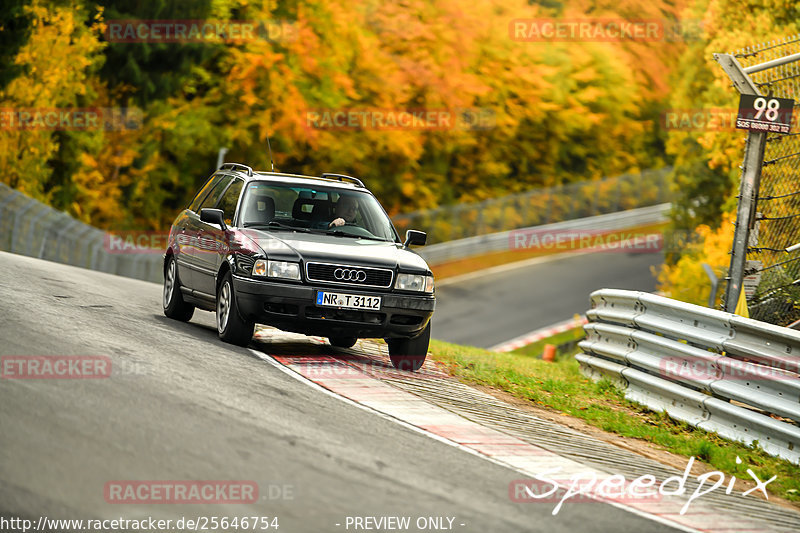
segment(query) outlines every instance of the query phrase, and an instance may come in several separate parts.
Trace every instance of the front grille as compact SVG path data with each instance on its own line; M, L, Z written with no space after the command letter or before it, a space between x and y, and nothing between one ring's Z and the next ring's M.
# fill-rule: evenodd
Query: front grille
M387 288L391 287L393 276L393 271L389 269L365 267L359 266L322 263L307 263L306 268L307 279L311 281L366 287Z

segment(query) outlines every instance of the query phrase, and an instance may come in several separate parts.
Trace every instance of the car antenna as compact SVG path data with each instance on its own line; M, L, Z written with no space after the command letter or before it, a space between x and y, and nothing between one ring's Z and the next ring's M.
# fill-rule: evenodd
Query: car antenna
M267 140L269 153L271 166L271 171L274 172L274 163L272 155L270 142L269 135L267 132Z

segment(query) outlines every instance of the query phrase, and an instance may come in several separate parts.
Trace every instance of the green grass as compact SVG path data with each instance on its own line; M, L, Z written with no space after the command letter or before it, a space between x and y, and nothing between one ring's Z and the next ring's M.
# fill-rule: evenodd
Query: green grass
M545 344L553 344L557 346L574 341L581 340L584 336L583 329L579 327L560 333L535 342L513 351L516 354L528 356L540 357L544 350ZM568 353L561 353L561 350L557 350L556 359L567 357L571 358L574 353L574 349Z
M539 342L514 352L501 354L477 348L462 346L431 340L430 357L445 364L451 374L465 382L493 387L538 406L576 417L602 430L630 438L641 439L687 458L693 456L727 475L751 481L746 469L751 468L762 481L777 476L767 487L770 493L794 502L800 502L800 467L740 443L731 441L672 419L663 412L655 412L625 399L623 393L606 380L594 382L580 373L578 364L573 356L579 349L559 355L554 363L543 362L539 357L545 343L560 344L581 335L579 328ZM735 464L737 456L742 459L742 464Z

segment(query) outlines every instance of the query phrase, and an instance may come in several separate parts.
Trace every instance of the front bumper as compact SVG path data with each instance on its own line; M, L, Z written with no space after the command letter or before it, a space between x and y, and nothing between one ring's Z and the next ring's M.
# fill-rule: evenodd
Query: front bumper
M233 283L239 311L243 318L289 331L305 334L329 337L340 336L367 338L385 338L412 337L420 333L427 326L435 307L435 297L431 295L401 295L389 292L366 292L357 288L332 288L258 280L234 276ZM369 296L382 296L381 309L377 311L355 310L316 306L316 295L318 290L334 291Z

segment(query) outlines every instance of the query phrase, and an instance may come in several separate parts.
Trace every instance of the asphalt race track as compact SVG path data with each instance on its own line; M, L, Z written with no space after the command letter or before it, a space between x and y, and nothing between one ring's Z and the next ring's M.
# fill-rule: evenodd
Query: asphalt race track
M586 312L590 307L589 296L594 290L605 288L639 290L651 292L655 290L655 279L651 273L651 267L663 263L663 255L659 253L607 253L568 254L520 268L505 268L500 272L477 277L467 276L465 280L440 284L437 288L437 305L433 320L432 336L440 340L485 348L491 347L537 329L542 328Z
M509 501L508 484L520 474L435 440L307 386L255 356L247 349L223 344L217 338L211 313L198 312L189 324L168 320L162 315L158 285L0 252L0 295L3 311L0 326L0 356L107 356L114 369L107 379L0 379L0 517L85 519L131 517L263 516L279 518L280 531L345 531L346 516L454 517L453 530L468 532L541 531L634 532L671 530L661 524L602 503L565 506L557 516L551 516L552 506L519 504ZM252 504L116 504L105 501L104 486L118 480L255 480L261 499ZM540 309L556 303L545 292L537 302Z

